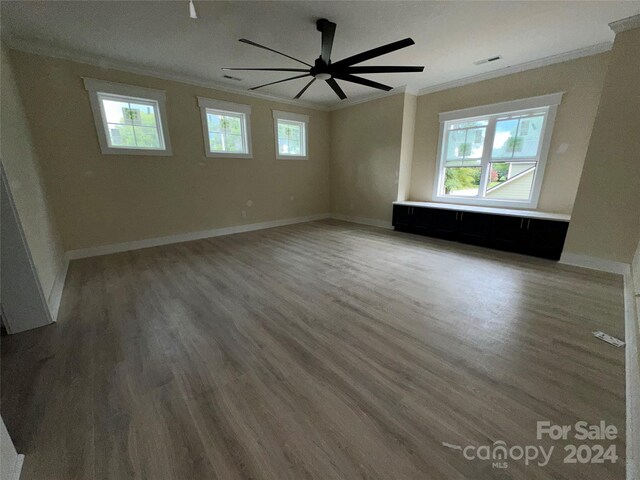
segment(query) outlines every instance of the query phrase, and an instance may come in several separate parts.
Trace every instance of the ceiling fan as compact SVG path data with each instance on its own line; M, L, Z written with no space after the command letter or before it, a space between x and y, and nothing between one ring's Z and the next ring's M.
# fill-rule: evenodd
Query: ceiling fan
M333 63L330 58L335 34L336 24L326 19L319 19L316 23L317 30L322 33L322 45L321 54L315 61L314 65L310 64L286 54L246 39L242 39L238 41L273 52L303 64L310 68L223 68L223 70L299 72L302 74L250 88L250 91L276 84L310 76L313 77L298 93L293 99L299 99L316 80L324 80L333 90L341 100L348 98L337 83L336 79L354 83L386 91L392 90L393 87L354 75L355 74L423 72L425 66L353 66L360 63L401 49L416 44L410 37L394 42L357 54Z

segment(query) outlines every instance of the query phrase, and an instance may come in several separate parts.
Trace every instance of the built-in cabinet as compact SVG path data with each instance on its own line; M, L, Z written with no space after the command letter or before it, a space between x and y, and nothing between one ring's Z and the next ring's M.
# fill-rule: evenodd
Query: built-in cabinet
M568 216L557 214L546 214L541 212L523 211L481 207L474 211L472 207L443 204L411 202L396 202L393 208L393 226L397 229L449 240L557 260L561 255L569 223Z

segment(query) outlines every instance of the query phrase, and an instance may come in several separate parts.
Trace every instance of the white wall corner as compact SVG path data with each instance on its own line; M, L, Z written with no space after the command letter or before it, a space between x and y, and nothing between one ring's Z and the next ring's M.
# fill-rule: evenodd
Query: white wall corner
M639 14L609 23L609 27L617 34L625 31L633 29L640 28L640 14Z
M48 298L48 304L52 320L56 322L60 306L65 283L69 265L69 260L65 254L55 279Z
M638 330L640 317L637 308L633 276L631 272L627 272L624 277L625 328L626 397L626 442L627 480L640 480L640 359L638 345L640 334Z
M587 255L577 254L569 252L563 252L559 261L562 264L580 267L600 271L622 275L628 274L630 270L630 265L626 263L604 259Z
M18 454L9 435L3 420L0 418L0 478L3 480L19 480L24 460L24 454Z

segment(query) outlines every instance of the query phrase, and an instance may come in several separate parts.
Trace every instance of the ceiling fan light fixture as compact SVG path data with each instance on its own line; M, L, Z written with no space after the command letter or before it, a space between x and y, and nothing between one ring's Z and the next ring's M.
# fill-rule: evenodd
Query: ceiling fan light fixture
M271 48L243 38L238 41L275 53L305 65L310 68L226 68L222 70L297 72L301 74L253 87L249 90L254 90L269 86L307 77L312 77L293 99L299 99L316 80L323 80L341 100L348 98L336 80L353 83L385 91L392 91L393 87L365 78L353 74L390 73L418 73L424 71L424 66L357 66L361 63L416 44L411 38L407 38L356 54L336 62L331 62L331 55L336 27L336 24L326 19L320 19L316 22L317 30L322 33L321 46L321 54L312 65L296 58Z

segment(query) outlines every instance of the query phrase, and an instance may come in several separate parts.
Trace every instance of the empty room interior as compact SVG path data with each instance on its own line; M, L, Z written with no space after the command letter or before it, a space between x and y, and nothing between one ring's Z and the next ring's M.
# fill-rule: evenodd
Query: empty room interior
M3 480L235 480L464 480L640 480L640 1L605 1L17 1L0 2L1 65L0 392L0 475Z

